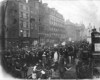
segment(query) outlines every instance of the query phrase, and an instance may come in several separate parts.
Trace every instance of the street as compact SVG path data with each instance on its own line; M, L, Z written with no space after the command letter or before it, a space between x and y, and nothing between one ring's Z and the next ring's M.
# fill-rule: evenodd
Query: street
M76 70L75 65L71 65L73 66L69 69L66 69L66 70L63 75L63 79L77 79ZM57 71L53 71L52 74L52 79L60 79L60 75L59 70L55 70ZM27 71L27 75L30 75L32 72L32 68L29 68L28 73Z
M10 50L4 52L6 53L2 54L2 64L4 69L13 76L17 78L26 78L31 79L33 74L34 76L35 74L35 78L48 79L46 78L59 79L85 79L89 78L90 80L93 76L97 75L99 75L100 72L96 69L93 68L95 67L92 67L93 62L91 61L93 60L89 51L83 51L84 47L80 48L82 49L79 48L78 52L75 53L76 46L75 46L76 44L74 43L71 44L75 44L73 47L68 45L72 45L70 44L66 44L66 46L54 47L54 49L50 48L46 48L38 50L38 48L34 50L27 49L30 47L21 48L23 49L18 48L14 48ZM87 42L83 41L81 44L77 44L79 45L84 46L88 46L89 44ZM72 48L74 47L74 49ZM90 48L89 46L88 48ZM92 74L93 72L93 75Z
M100 78L100 18L99 20L100 14L100 1L95 0L97 1L92 0L90 1L86 0L82 0L82 2L79 0L72 1L68 0L64 1L65 0L0 0L0 64L1 64L0 68L2 68L6 75L7 73L9 77L11 77L19 79L89 79Z

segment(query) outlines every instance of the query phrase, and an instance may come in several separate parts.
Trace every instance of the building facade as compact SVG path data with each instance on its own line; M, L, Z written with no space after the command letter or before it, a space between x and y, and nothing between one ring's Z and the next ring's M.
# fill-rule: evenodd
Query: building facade
M10 43L14 44L12 43L20 44L18 43L22 41L27 39L24 38L29 38L30 36L30 9L28 5L25 0L8 0L7 10L6 19L7 33L8 45Z
M7 32L6 30L7 34L7 37L8 41L13 41L18 39L19 37L19 9L18 2L17 2L13 0L8 0L7 4L8 2L7 6L6 13L6 22Z
M54 39L59 41L57 42L62 41L65 39L65 21L62 15L57 11L53 8L50 8L49 11L50 11L49 14L50 12L49 18L49 22L51 30L52 31L54 36L52 37L54 38L56 38Z
M85 28L84 24L75 24L73 23L69 20L66 21L66 26L67 30L66 30L68 38L67 37L68 41L70 39L73 41L78 41L83 40L85 35L84 34Z
M78 40L84 40L85 38L84 31L85 33L85 25L83 24L76 24L77 30L79 34Z
M38 34L39 32L39 14L38 16L39 12L39 2L38 0L34 0L33 2L33 0L29 0L28 4L27 2L26 4L26 0L8 0L6 3L8 2L6 12L6 21L5 19L6 23L7 30L6 33L7 31L7 36L8 42L15 42L13 43L17 42L24 41L22 40L27 41L24 43L27 43L28 40L28 44L30 42L34 43L34 40L38 40L39 38Z
M92 30L92 26L89 22L89 26L88 24L86 31L85 29L86 33L85 31L86 39L90 44L91 42L91 36Z
M32 44L36 43L34 42L39 42L39 33L38 35L39 31L39 0L29 0L28 3L28 4L30 8L30 36L32 40Z
M71 21L67 20L66 23L66 27L67 29L66 30L68 38L67 40L69 40L70 39L75 41L77 39L76 35L80 35L77 33L76 32L76 28L75 23L74 25Z
M66 32L65 28L65 24L63 16L53 8L49 8L47 4L45 3L40 3L40 11L39 9L40 13L40 42L48 44L53 44L51 43L55 44L53 43L59 43L59 42L64 40L65 36L65 32Z
M53 8L49 8L47 4L45 3L39 2L39 0L29 0L27 4L26 1L27 0L8 0L9 4L8 2L7 8L6 19L7 32L7 36L8 42L12 42L14 43L24 41L26 44L28 39L28 43L34 44L38 42L41 42L39 43L50 45L52 42L52 44L62 42L60 41L64 41L66 36L65 23L63 16L56 10Z
M19 12L18 10L19 14L19 36L24 37L30 37L30 8L26 2L19 2L18 6L19 4L19 10L18 8Z

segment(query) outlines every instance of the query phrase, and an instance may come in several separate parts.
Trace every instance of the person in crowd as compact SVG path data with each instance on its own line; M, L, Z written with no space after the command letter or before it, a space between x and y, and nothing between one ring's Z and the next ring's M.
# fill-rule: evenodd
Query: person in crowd
M13 46L9 48L9 49L5 51L5 54L2 54L3 58L2 56L3 65L6 66L6 70L9 69L11 69L7 71L10 72L10 73L15 71L16 72L17 72L16 76L19 72L19 75L16 77L24 77L28 76L26 74L28 70L28 67L35 66L33 65L40 64L38 65L42 68L43 66L44 68L48 67L48 69L54 68L54 71L59 70L60 75L62 75L59 77L63 78L65 76L63 76L65 71L67 70L63 69L69 65L70 64L74 64L71 62L75 61L76 62L75 66L76 64L76 68L77 74L79 70L78 70L81 64L78 62L82 61L83 57L82 54L84 51L88 51L89 54L88 55L90 60L89 62L91 62L92 57L93 58L91 54L91 45L85 41L79 41L77 42L71 43L71 42L65 45L66 46L55 47L57 48L53 47L49 47L39 48L33 49L27 46L22 48L18 47L18 46L17 44L14 48ZM85 55L86 57L87 55L87 54ZM79 75L78 73L77 75ZM88 61L88 58L87 59Z

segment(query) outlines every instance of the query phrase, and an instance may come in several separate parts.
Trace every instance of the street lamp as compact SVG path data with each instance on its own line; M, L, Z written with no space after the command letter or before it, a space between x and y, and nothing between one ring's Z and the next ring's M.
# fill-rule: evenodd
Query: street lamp
M20 43L20 47L22 47L23 35L23 30L18 31L20 32L20 39L19 37Z
M21 34L23 31L24 30L20 30Z

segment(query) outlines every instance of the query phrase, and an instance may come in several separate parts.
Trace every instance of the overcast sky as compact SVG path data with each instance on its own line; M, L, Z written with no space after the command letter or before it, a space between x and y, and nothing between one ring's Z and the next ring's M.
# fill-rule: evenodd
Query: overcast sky
M83 22L86 26L90 23L91 23L93 27L95 24L96 27L100 27L100 1L98 0L42 0L44 4L45 3L48 3L48 6L51 7L55 8L59 12L63 15L65 19L70 19L72 22L77 23L82 23Z
M70 19L72 22L77 23L84 23L86 26L86 28L88 24L91 23L93 27L95 24L96 27L100 27L100 0L42 0L44 4L45 3L48 3L48 6L52 8L54 8L63 15L65 19ZM0 0L1 1L3 0Z

